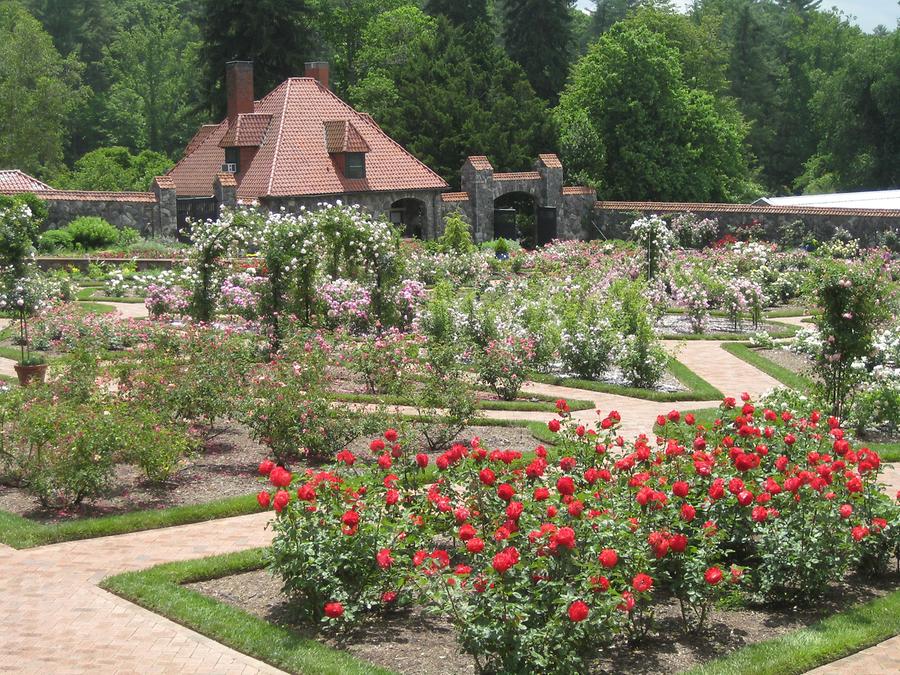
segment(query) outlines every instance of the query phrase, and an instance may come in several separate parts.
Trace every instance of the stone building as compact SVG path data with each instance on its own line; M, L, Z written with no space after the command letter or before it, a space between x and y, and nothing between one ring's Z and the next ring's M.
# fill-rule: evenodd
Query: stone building
M176 189L179 222L214 215L223 203L218 197L232 196L238 203L257 204L271 210L298 211L301 207L314 208L323 201L354 203L404 226L409 236L434 237L442 203L439 195L449 187L445 181L383 132L371 116L356 111L328 89L328 63L307 63L305 77L289 78L260 100L253 100L253 63L237 61L226 64L227 117L218 124L203 125L187 146L184 157L167 175ZM221 193L225 181L232 189Z

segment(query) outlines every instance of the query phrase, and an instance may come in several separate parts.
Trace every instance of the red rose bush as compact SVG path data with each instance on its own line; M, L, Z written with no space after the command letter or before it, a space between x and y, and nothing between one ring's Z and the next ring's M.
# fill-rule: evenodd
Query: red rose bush
M618 434L619 414L600 415L595 430L571 422L563 400L559 418L548 426L559 435L553 450L538 446L532 453L483 449L477 440L430 458L404 443L393 429L372 443L365 458L343 450L331 469L293 474L268 462L259 467L271 486L260 495L260 505L277 509L271 560L287 591L310 616L329 622L354 622L377 610L414 602L451 619L463 649L474 656L480 670L495 672L569 672L582 670L587 649L623 637L639 637L651 625L654 600L662 590L680 602L686 630L702 630L712 601L738 589L766 602L788 597L799 602L819 594L853 567L882 567L896 551L899 526L896 504L877 488L880 460L874 451L852 446L835 420L812 413L803 418L726 399L715 427L705 430L690 416L674 412L657 420L660 438L641 437L628 444Z

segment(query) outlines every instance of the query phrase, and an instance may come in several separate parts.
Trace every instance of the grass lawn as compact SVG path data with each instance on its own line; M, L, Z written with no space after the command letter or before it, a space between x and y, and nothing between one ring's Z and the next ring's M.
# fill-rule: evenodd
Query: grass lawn
M731 343L721 345L728 352L774 378L786 386L804 392L811 390L814 383L810 378L795 372L776 363L755 351L746 343Z
M478 400L475 405L478 410L495 410L515 412L556 412L555 398L551 402L550 397L536 395L532 396L542 400L530 401ZM334 400L356 403L371 403L376 404L416 406L415 400L403 395L380 395L339 393L332 396ZM571 411L586 410L593 407L593 402L584 400L568 400Z
M158 566L142 572L132 572L108 578L101 583L101 587L243 653L286 671L308 675L386 675L391 672L357 659L346 653L335 650L314 640L301 637L289 630L272 624L243 611L185 588L181 584L207 580L258 569L264 565L264 548L238 553Z
M547 384L576 388L646 400L662 402L669 402L700 400L713 400L722 398L722 393L674 358L669 358L668 371L687 389L685 391L671 392L663 392L575 378L569 378L534 372L529 374L529 379Z
M67 541L99 537L186 524L253 513L259 510L255 495L245 495L197 505L182 506L165 509L140 511L125 514L92 518L55 524L37 523L0 509L0 542L14 548L21 549Z
M309 675L338 673L385 673L389 672L253 616L239 609L185 588L181 585L260 569L265 565L264 548L191 561L165 564L144 571L127 573L104 579L101 587L243 653L290 672L301 672ZM780 637L743 648L690 671L691 675L780 675L799 674L864 649L900 633L900 590L884 597L853 607L809 626Z
M76 299L81 302L92 300L96 301L107 302L143 304L146 299L135 296L112 297L100 296L95 296L101 289L97 287L86 287L80 289L76 294Z

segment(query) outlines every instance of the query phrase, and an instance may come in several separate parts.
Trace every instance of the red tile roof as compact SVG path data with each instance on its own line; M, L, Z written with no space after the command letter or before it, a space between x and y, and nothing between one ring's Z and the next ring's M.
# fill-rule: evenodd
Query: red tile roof
M535 171L533 172L522 172L500 173L495 173L493 177L497 181L532 180L541 180L541 175Z
M167 175L162 176L158 176L154 177L153 182L157 185L162 189L170 189L175 188L175 184L173 179Z
M208 137L212 133L218 129L220 125L214 124L202 125L193 138L189 141L185 151L185 155L189 155L201 145Z
M13 170L0 170L0 192L6 193L25 192L36 192L54 189L52 187L19 170L15 169Z
M818 215L848 217L885 217L900 218L900 209L869 209L793 206L774 206L743 204L713 203L651 202L627 202L597 201L594 207L601 210L626 211L640 211L660 213L669 212L709 212L788 215Z
M596 189L586 186L564 186L562 189L562 195L596 195Z
M96 201L104 201L130 203L157 203L156 194L149 192L113 192L79 191L51 190L49 191L41 191L39 195L41 199L46 200Z
M550 168L563 169L562 165L557 155L550 153L544 154L539 154L539 159L546 167Z
M467 161L477 170L493 170L493 167L489 160L486 156L468 156Z
M261 145L272 120L272 114L266 114L246 113L238 115L234 127L229 126L228 130L219 143L219 147L255 147Z
M254 105L254 116L271 115L271 122L249 167L241 167L242 178L237 193L239 199L251 200L261 197L311 196L373 191L443 190L448 187L445 181L387 136L369 116L358 112L311 78L290 78ZM230 126L226 120L205 133L202 128L188 146L185 157L169 172L176 184L178 194L188 196L211 196L214 177L224 161L224 151L220 145ZM366 179L347 179L338 172L328 153L324 124L341 120L354 128L359 138L347 139L348 147L361 147L360 141L369 147L366 159Z
M323 122L326 148L329 153L368 153L371 149L352 123L344 120Z
M237 182L234 174L229 172L218 172L216 175L220 183L224 187L237 187Z
M452 193L443 193L440 195L443 202L460 202L469 201L469 194L466 192L456 192Z

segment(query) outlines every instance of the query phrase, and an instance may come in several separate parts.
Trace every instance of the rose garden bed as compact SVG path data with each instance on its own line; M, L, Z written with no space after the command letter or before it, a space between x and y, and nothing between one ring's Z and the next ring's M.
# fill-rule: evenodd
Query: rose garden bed
M812 608L801 609L791 606L740 605L740 598L734 598L736 607L717 607L710 612L708 628L699 634L685 635L679 631L679 607L677 601L663 591L651 607L655 617L655 629L638 641L622 641L588 655L586 672L652 674L683 672L700 666L745 647L786 635L861 603L884 597L900 589L900 576L893 574L875 580L853 577L833 586ZM234 607L272 624L286 628L305 638L318 640L329 646L346 652L359 659L404 675L469 675L477 672L474 658L462 653L451 624L447 619L413 608L373 616L363 624L337 636L322 633L316 626L298 619L289 599L281 590L281 582L265 568L187 584L185 588Z

